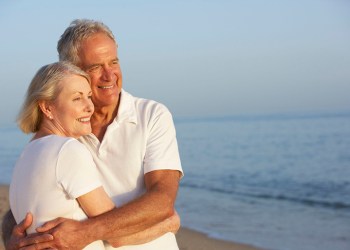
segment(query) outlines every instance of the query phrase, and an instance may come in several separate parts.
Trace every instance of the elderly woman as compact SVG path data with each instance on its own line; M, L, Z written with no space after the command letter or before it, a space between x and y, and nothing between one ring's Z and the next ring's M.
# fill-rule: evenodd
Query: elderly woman
M37 227L41 226L47 221L60 217L81 220L101 214L116 207L104 190L98 177L98 172L88 149L76 139L91 132L90 118L94 110L91 98L91 92L89 76L78 68L67 62L60 62L44 66L35 75L28 89L26 98L18 117L18 125L24 133L34 133L34 137L24 149L15 166L10 187L10 207L17 223L24 219L28 211L32 212L34 220L27 233L33 233ZM141 232L123 239L118 239L125 244L145 243L168 231L177 231L179 223L177 216L158 224L145 232ZM95 241L83 249L104 249L103 241Z
M91 133L90 118L94 110L91 98L90 80L87 74L71 64L62 62L50 64L41 68L34 77L28 89L26 99L18 117L18 125L24 133L35 133L33 138L24 149L15 166L10 187L10 206L16 221L20 222L25 216L28 211L34 214L34 220L27 233L35 233L35 228L47 221L59 217L65 217L80 220L106 212L114 208L114 204L105 192L99 180L95 165L89 151L76 138ZM102 241L95 241L85 249L104 249Z

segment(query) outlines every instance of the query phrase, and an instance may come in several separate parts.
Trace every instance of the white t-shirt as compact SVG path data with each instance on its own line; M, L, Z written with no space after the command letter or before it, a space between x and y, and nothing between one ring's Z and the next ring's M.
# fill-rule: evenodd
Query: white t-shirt
M26 233L33 233L37 227L50 220L60 217L78 220L82 220L87 218L87 217L75 199L101 186L96 167L89 151L80 142L73 138L50 135L32 141L25 147L14 168L12 179L10 186L10 193L9 198L11 209L17 223L24 219L25 215L29 210L34 216L34 221ZM102 241L96 241L89 245L84 249L95 250L104 249Z
M175 129L171 114L165 106L154 101L134 97L123 90L121 94L121 98L117 116L114 120L108 127L101 144L93 134L78 139L85 144L92 154L105 189L108 194L113 200L117 207L122 205L144 194L146 190L144 182L144 175L150 171L168 169L182 171L177 142ZM166 250L178 249L174 233L168 233L149 243L136 246L127 246L117 249L152 250ZM105 249L114 249L107 244Z

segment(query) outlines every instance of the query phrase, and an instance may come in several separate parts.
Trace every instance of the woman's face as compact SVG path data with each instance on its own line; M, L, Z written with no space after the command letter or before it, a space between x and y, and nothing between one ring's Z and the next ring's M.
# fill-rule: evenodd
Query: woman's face
M57 133L64 136L77 138L83 135L91 134L91 126L90 119L94 111L94 107L91 98L92 92L89 83L84 77L76 75L69 75L60 83L61 91L54 103L51 106L52 121L56 129L58 129Z

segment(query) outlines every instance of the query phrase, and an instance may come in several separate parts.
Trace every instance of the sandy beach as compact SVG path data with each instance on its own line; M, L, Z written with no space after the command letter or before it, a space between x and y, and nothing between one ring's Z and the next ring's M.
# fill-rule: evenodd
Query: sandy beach
M8 209L9 208L8 195L8 190L9 190L8 186L6 186L0 185L0 220L2 224L2 219L4 214ZM2 237L0 240L0 250L4 250L5 249L3 244ZM2 231L0 227L1 234L2 236Z
M259 250L259 249L247 245L230 242L219 240L213 239L208 237L204 234L185 228L181 228L177 234L177 238L180 250ZM0 216L2 221L3 214L7 211L9 207L8 198L8 186L0 185ZM0 239L0 250L4 250L5 249L2 241Z

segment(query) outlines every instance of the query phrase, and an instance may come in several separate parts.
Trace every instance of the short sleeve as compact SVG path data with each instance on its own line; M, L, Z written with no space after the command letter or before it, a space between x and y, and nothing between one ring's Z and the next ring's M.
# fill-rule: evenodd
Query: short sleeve
M168 110L164 105L159 104L158 110L153 116L150 122L149 132L149 136L147 141L145 158L144 161L144 172L146 173L155 170L176 170L180 171L183 175L176 136L176 132L171 113Z
M67 194L71 199L77 198L101 186L102 186L95 164L91 155L87 148L85 146L75 139L71 139L64 144L61 149L59 154L57 163L56 168L56 175L57 181L63 188Z

